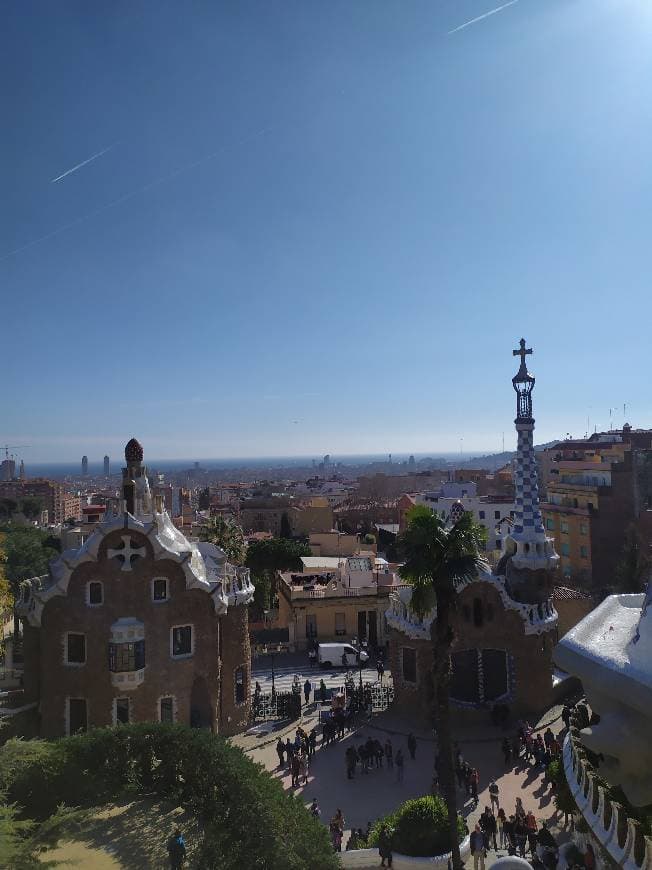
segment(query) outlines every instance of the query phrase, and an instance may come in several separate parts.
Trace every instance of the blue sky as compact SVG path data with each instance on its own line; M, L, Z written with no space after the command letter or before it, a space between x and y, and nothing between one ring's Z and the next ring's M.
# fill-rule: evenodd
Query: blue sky
M535 349L537 438L541 441L610 424L622 422L624 402L632 424L652 426L649 354L652 166L652 7L647 0L522 0L453 34L448 32L502 4L500 0L259 0L255 2L22 2L3 8L0 89L3 111L0 249L3 360L1 441L26 445L25 462L113 454L135 433L152 457L227 456L459 450L495 450L514 441L513 348L522 334ZM107 148L107 152L57 182L51 180Z

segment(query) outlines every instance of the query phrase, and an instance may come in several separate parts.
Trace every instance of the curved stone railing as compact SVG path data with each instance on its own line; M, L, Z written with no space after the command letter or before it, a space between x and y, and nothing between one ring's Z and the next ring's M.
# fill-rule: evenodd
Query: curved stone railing
M652 838L643 834L642 826L638 821L628 817L623 806L608 797L603 786L598 782L595 770L587 759L586 752L581 743L580 727L589 724L585 706L579 705L579 709L571 724L570 730L564 742L563 761L567 780L574 799L593 835L616 863L626 870L652 870Z

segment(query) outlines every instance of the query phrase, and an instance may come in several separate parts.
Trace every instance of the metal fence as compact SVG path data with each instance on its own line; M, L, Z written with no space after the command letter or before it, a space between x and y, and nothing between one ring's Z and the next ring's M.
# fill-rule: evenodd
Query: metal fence
M301 712L301 694L296 692L277 692L273 693L255 693L252 700L252 720L256 722L275 720L287 720L292 721L300 718Z

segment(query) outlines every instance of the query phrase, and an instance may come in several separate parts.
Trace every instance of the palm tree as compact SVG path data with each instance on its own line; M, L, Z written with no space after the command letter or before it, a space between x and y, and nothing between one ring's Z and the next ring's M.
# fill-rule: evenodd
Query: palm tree
M241 527L231 520L218 515L207 519L199 533L200 540L215 544L223 550L230 562L236 565L243 565L247 554L247 544Z
M433 655L433 717L438 739L439 753L438 773L447 805L453 870L463 867L460 855L457 821L457 799L454 775L453 750L450 716L451 649L455 637L450 617L455 608L458 590L461 585L474 579L479 571L488 567L479 550L485 536L485 530L474 523L471 514L465 513L456 524L448 529L445 521L422 505L417 505L408 514L408 527L399 540L405 560L399 574L413 586L411 605L417 614L424 615L436 608L435 616L431 626L431 639Z

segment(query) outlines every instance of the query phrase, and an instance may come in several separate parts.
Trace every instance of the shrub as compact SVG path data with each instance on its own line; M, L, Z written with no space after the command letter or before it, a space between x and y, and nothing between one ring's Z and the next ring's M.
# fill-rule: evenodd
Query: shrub
M27 818L43 820L56 813L60 804L90 807L119 797L125 791L158 795L183 806L199 819L204 833L195 859L204 870L305 870L335 870L339 865L330 845L325 827L312 818L298 798L285 793L280 783L225 740L206 731L181 726L144 723L96 730L54 742L10 740L0 751L0 793L4 792L8 801L17 804Z
M377 846L381 828L386 825L393 829L392 848L399 853L415 857L423 857L441 855L450 852L450 847L447 805L441 797L431 795L406 801L392 814L377 822L372 828L369 839L369 846ZM458 834L461 842L466 833L466 827L463 820L458 815Z

